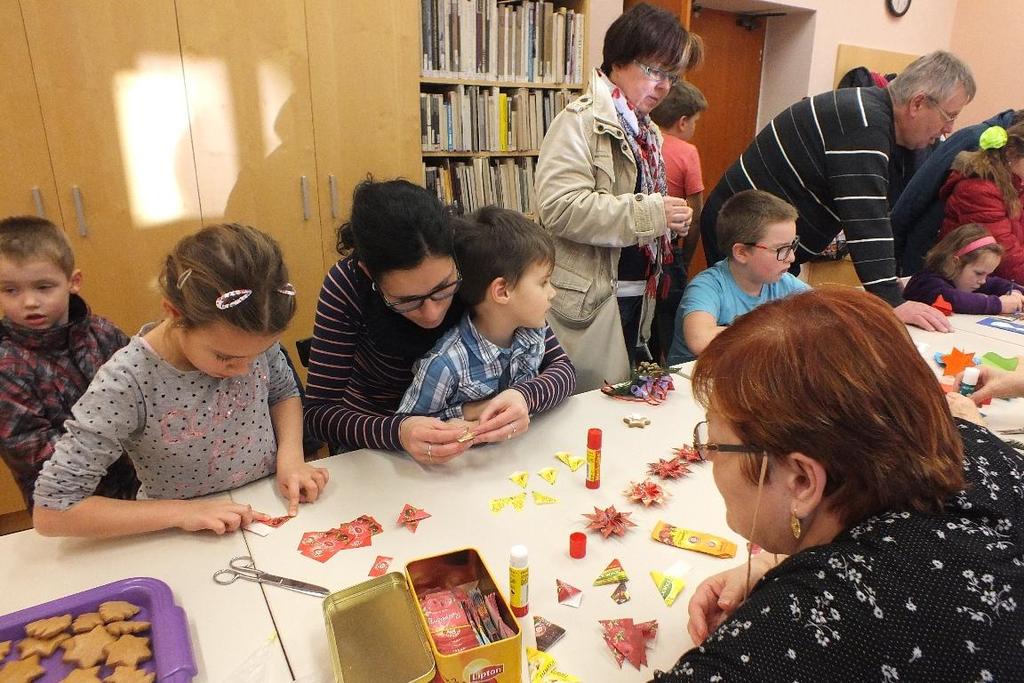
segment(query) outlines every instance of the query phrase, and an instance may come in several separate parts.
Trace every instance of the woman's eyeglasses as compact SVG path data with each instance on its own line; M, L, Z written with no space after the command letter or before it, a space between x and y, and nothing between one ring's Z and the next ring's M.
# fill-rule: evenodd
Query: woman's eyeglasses
M648 65L635 60L634 61L647 78L659 82L664 81L668 81L669 85L672 86L679 82L680 78L678 71L670 71Z
M709 442L707 420L697 423L694 429L692 445L702 460L707 460L711 452L748 453L758 453L763 450L750 445L742 444L718 444Z
M800 238L796 237L791 243L777 247L773 247L757 243L741 243L745 246L771 251L775 250L777 260L781 262L787 260L795 251L800 242Z
M394 300L389 299L374 281L371 287L380 294L382 300L388 308L398 313L407 313L419 309L428 299L434 301L441 301L452 298L458 291L462 283L461 273L455 268L456 279L452 282L443 283L424 295L411 297L404 297Z

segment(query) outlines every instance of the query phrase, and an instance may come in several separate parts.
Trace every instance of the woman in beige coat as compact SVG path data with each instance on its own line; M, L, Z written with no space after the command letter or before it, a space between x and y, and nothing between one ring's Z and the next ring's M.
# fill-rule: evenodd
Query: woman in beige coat
M693 213L683 200L668 195L661 152L661 136L648 114L662 100L681 73L698 63L703 52L699 39L686 31L670 13L641 3L618 18L605 35L602 67L592 73L588 92L556 116L543 141L537 166L536 187L539 222L555 236L557 260L551 280L557 292L548 321L578 370L578 392L625 379L637 360L643 360L660 285L663 260L671 258L670 238L687 235Z

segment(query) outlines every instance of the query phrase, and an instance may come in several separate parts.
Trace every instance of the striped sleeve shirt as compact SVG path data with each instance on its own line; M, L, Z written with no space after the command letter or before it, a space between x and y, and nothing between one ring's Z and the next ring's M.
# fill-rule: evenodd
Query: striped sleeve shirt
M753 188L767 191L792 203L799 211L798 230L801 242L797 262L804 262L825 248L842 229L858 276L864 288L895 306L902 302L897 283L889 205L890 179L897 163L893 111L888 91L877 88L851 88L823 93L796 103L773 119L725 174L714 192L720 202L740 191Z
M396 414L402 396L413 380L413 360L382 352L368 333L364 312L367 298L375 295L371 289L371 282L353 259L345 258L334 265L326 276L318 301L310 357L305 410L305 429L311 434L335 447L400 450L399 425L408 415ZM573 392L576 375L572 364L549 327L539 376L512 387L523 395L531 415L554 407Z

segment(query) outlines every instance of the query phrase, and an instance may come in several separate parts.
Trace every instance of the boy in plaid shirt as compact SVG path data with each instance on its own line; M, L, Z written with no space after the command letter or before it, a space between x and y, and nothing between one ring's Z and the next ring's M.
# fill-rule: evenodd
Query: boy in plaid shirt
M453 219L455 250L461 281L459 294L469 309L459 324L444 335L435 346L414 368L415 376L397 412L473 421L479 418L489 399L505 391L515 391L516 384L537 376L545 353L545 340L554 334L544 320L555 292L550 282L554 261L554 245L549 233L517 212L489 206L463 219Z
M125 334L110 322L92 314L78 293L83 275L74 266L74 255L62 231L47 220L30 215L0 220L0 308L5 316L0 321L0 393L4 398L4 408L0 416L0 455L10 470L30 510L35 481L44 462L51 457L55 441L64 433L64 422L102 364L129 341ZM140 486L128 457L121 457L100 484L97 493L112 498L133 498Z

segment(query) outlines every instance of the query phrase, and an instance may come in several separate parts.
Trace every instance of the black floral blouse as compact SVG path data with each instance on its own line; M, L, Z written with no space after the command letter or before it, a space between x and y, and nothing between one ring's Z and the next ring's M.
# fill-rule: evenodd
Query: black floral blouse
M797 553L766 574L744 604L699 647L684 654L671 671L655 673L657 683L680 681L1024 681L1024 564L1024 458L985 429L957 421L965 446L965 471L970 486L949 500L941 517L902 511L877 515L840 534L832 543Z

